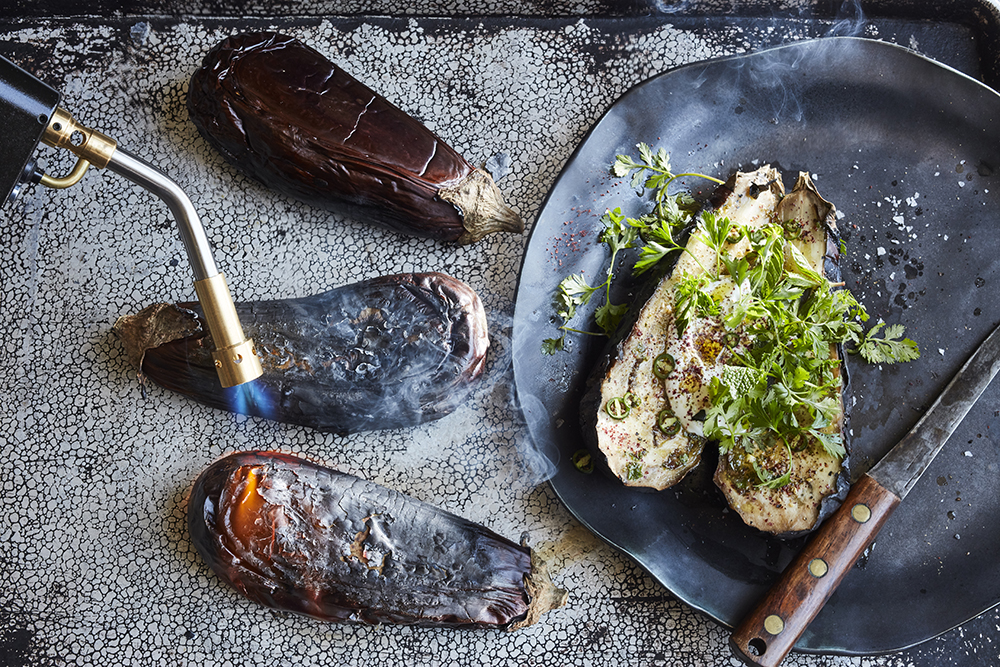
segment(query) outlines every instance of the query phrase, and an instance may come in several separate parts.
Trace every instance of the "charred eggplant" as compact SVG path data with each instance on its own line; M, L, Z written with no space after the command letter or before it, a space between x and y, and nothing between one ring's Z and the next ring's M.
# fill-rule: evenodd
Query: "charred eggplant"
M464 283L441 273L387 275L303 298L235 304L245 331L255 341L265 374L253 383L223 389L213 366L211 338L198 303L156 304L118 320L112 329L124 344L130 363L153 382L213 407L340 433L410 426L449 415L469 394L483 371L489 341L485 313L477 293Z
M477 168L421 124L311 48L293 38L275 33L250 33L229 37L211 50L191 79L187 101L190 117L205 139L241 172L282 193L321 208L344 211L358 218L376 222L402 233L468 244L496 231L523 232L523 221L504 201L490 174Z
M513 543L485 527L379 485L285 454L270 452L234 453L212 464L197 478L189 501L188 522L191 538L199 554L220 578L250 600L270 608L302 614L329 622L385 623L448 627L517 628L536 622L542 613L565 604L566 593L551 584L544 564L526 547Z

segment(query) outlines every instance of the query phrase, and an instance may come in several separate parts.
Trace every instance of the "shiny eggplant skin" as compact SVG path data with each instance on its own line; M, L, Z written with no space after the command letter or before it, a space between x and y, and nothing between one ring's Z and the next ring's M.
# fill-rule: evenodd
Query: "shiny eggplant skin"
M277 191L320 208L343 211L359 219L375 222L405 234L469 244L494 231L523 232L523 220L503 202L502 196L489 174L473 165L414 118L406 114L313 49L290 37L275 33L249 33L229 37L212 49L191 79L187 101L190 117L204 138L238 170Z
M230 454L207 467L195 482L188 505L188 527L194 546L206 563L225 582L247 598L267 607L301 614L329 622L383 623L452 627L515 628L532 623L545 611L562 605L567 595L549 583L547 572L529 548L514 543L480 525L385 487L288 454L256 451Z
M485 312L478 296L469 285L441 273L385 275L304 298L236 303L236 310L247 336L253 339L265 373L257 381L225 389L219 382L210 352L214 347L198 303L156 304L118 320L113 329L123 343L131 363L156 384L213 407L344 434L361 431L412 426L448 415L471 393L483 371L489 342Z

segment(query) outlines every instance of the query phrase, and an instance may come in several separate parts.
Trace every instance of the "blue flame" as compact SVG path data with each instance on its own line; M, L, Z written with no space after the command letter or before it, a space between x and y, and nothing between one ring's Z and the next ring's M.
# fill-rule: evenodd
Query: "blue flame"
M260 378L223 390L229 410L235 413L253 415L273 419L276 411L275 402L263 381Z

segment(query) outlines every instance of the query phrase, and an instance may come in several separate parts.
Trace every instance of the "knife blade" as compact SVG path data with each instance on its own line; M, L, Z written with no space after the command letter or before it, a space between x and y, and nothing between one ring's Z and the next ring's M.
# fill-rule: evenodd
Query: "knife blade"
M826 520L750 614L737 626L730 638L731 651L745 664L755 667L775 667L779 665L901 501L908 493L1000 370L1000 329L998 325L967 361L913 428L870 470L855 483L841 507Z

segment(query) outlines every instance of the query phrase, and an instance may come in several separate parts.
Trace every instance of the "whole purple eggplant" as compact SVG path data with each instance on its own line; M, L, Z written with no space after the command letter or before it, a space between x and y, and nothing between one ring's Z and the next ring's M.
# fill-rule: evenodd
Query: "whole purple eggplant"
M329 622L386 623L431 626L517 629L535 622L543 612L563 605L567 594L551 584L545 566L530 549L512 542L485 527L380 485L286 454L274 452L234 452L210 465L195 482L188 504L189 533L199 554L220 578L250 600L271 608L298 613Z
M223 389L214 368L211 338L198 303L154 304L133 315L122 316L113 327L134 367L156 384L213 407L339 433L406 427L440 418L455 410L474 388L483 371L489 343L485 311L476 292L466 284L442 273L382 276L303 298L236 303L236 310L247 335L254 340L265 373L252 383Z
M313 49L290 37L274 33L251 33L229 37L212 49L191 79L187 101L190 117L205 139L241 172L280 192L321 208L343 211L359 219L373 221L405 234L461 243L472 243L495 231L523 232L523 220L504 203L501 193L488 173L474 166L414 118L405 113Z

